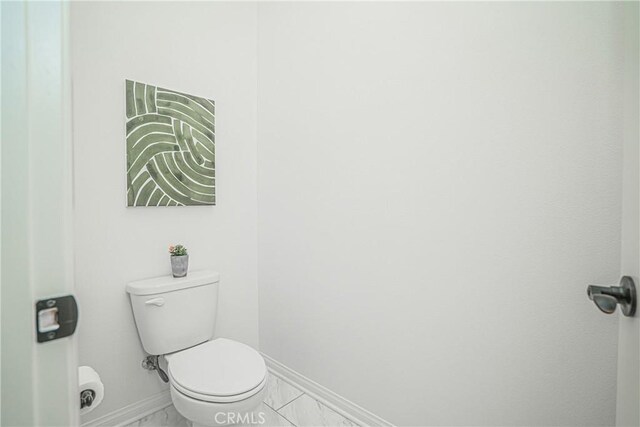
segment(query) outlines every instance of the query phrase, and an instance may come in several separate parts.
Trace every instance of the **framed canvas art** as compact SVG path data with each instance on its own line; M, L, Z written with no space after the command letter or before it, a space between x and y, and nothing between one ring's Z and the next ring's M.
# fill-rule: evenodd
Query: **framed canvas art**
M126 145L127 167L127 206L167 206L216 205L215 182L215 104L212 100L126 79Z

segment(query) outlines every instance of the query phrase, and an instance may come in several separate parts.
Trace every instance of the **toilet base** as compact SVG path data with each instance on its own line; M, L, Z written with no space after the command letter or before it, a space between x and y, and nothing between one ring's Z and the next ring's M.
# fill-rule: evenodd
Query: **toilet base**
M204 427L225 426L239 424L261 426L264 422L264 415L257 412L258 408L262 402L266 391L266 385L260 391L248 398L237 402L223 403L207 402L194 399L181 393L171 385L170 390L172 400L175 407L178 412L187 419L192 422L193 427Z

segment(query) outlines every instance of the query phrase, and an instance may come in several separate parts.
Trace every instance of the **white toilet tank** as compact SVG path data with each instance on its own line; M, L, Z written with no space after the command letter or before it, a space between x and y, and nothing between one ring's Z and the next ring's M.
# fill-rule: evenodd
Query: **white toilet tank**
M190 272L185 278L175 278L167 276L132 282L127 285L126 289L130 296L137 329L145 351L152 355L167 354L193 346L211 339L214 333L217 308L219 274L211 271Z

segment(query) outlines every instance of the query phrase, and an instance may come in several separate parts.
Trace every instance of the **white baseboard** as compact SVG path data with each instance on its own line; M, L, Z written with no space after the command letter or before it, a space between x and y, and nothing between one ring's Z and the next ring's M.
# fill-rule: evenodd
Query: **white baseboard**
M280 363L263 353L263 356L270 371L275 375L294 385L302 391L345 417L362 426L383 427L393 427L393 424L385 420L334 392Z
M129 405L93 420L82 423L80 427L110 427L123 426L129 424L166 407L172 404L169 389Z

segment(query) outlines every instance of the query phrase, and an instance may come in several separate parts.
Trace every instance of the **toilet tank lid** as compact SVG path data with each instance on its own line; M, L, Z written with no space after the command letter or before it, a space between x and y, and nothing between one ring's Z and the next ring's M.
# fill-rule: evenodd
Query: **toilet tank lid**
M205 270L206 271L198 271L189 273L186 277L180 278L175 278L169 275L136 281L128 283L125 290L132 295L150 295L174 291L194 287L217 283L219 280L219 273Z

